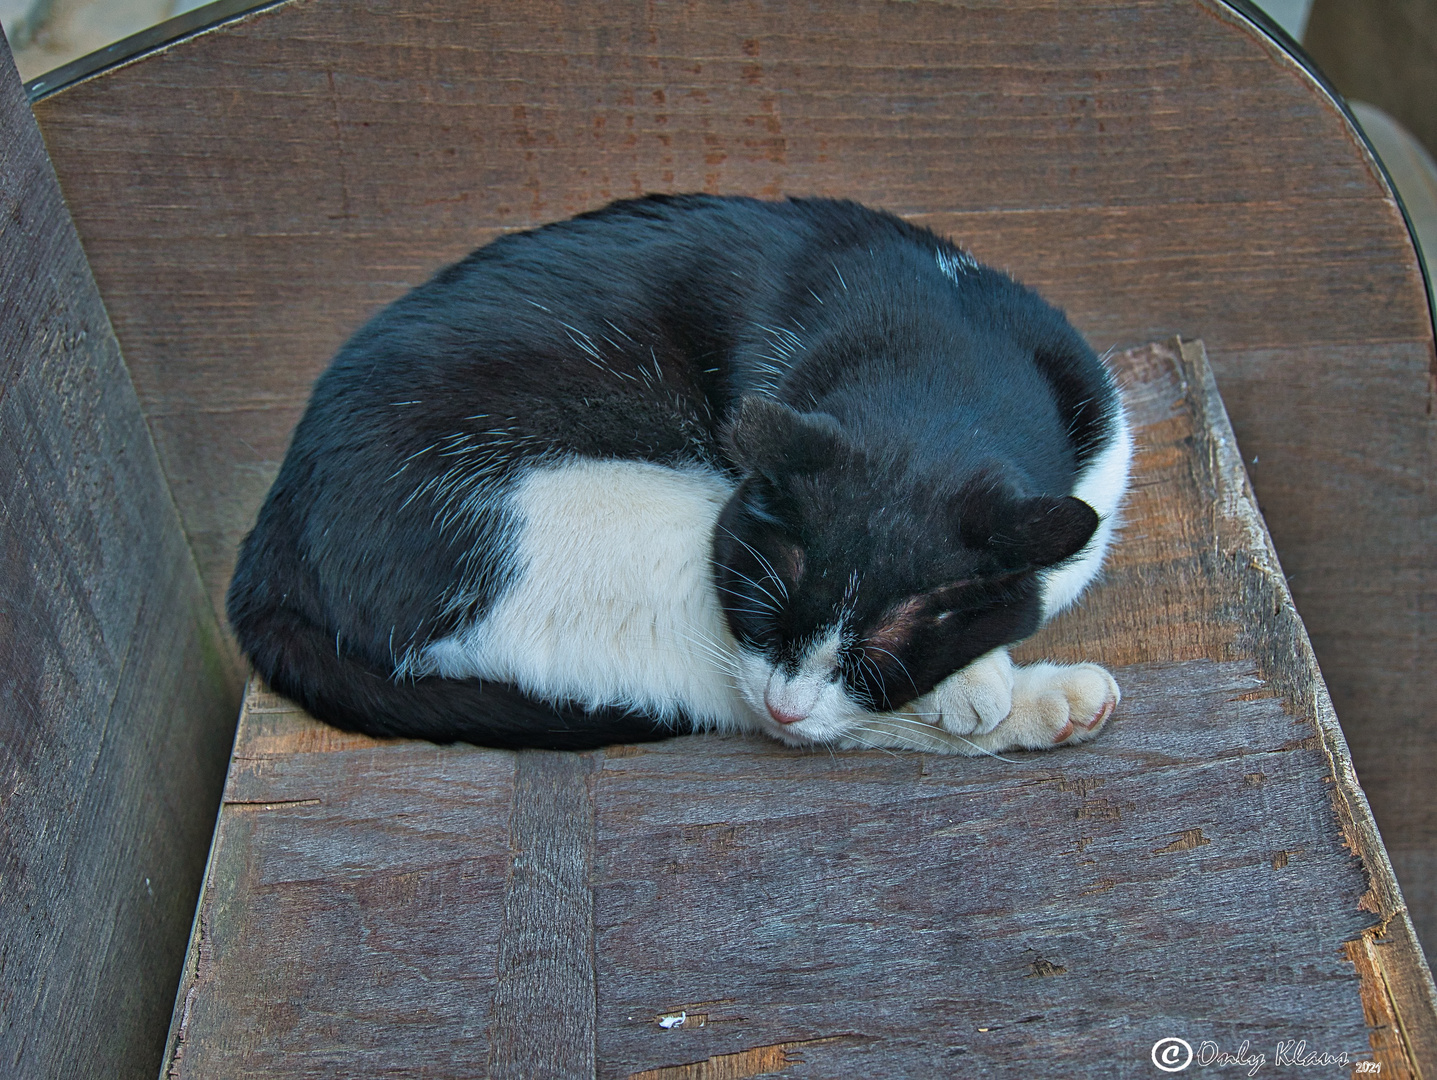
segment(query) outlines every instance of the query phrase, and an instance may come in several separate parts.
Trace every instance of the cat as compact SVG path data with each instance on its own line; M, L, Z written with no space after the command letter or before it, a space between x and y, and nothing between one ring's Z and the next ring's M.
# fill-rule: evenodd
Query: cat
M1083 742L1101 729L1121 696L1113 676L1096 664L1014 666L1006 650L1076 598L1098 572L1117 525L1133 444L1113 377L1058 309L934 233L851 201L650 195L492 241L391 304L351 337L319 380L253 530L243 541L226 603L229 620L260 677L320 719L358 732L511 748L583 749L698 730L762 731L788 744L987 753Z

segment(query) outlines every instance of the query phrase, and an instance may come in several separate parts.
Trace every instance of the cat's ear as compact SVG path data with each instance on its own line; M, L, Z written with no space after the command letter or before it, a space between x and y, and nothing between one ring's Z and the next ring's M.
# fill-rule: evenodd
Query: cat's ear
M807 473L817 471L838 459L846 446L838 420L826 413L812 412L802 413L774 400L755 396L745 396L741 400L732 420L724 434L724 445L735 464L746 473Z
M1000 491L990 490L964 501L960 533L966 546L989 550L1005 570L1013 572L1053 566L1075 555L1085 547L1097 529L1100 521L1098 514L1090 505L1072 496L1041 496L1025 499L1010 496Z

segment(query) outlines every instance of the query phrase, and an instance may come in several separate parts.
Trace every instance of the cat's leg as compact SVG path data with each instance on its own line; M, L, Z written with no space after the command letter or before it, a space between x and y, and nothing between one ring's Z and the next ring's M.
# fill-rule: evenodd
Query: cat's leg
M1005 646L984 655L945 680L929 694L919 700L906 710L953 734L987 733L997 727L1012 711L1015 668Z
M1040 749L1083 742L1094 737L1103 727L1121 699L1120 689L1111 674L1097 664L1062 665L1046 662L1040 662L1015 669L1012 708L1008 716L991 730L967 736L963 744L955 748L957 752L969 754L993 753L1016 749Z
M1101 730L1122 696L1116 682L1106 670L1095 664L1062 665L1044 662L1015 667L1001 648L962 670L905 710L866 716L840 744L847 746L892 747L971 755L991 754L1016 749L1040 749L1085 742Z

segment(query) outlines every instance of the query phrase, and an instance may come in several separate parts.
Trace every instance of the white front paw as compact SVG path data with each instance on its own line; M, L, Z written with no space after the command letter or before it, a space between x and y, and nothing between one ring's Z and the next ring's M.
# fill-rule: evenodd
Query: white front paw
M962 735L990 732L1011 713L1014 678L1014 667L1005 648L999 648L985 655L949 677L916 705L914 710L951 733Z

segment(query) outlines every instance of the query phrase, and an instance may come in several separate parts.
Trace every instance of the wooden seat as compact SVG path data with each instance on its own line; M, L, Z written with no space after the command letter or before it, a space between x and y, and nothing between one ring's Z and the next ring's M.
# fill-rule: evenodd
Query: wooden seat
M977 760L906 753L793 751L761 738L695 736L580 755L380 741L334 731L256 684L248 693L167 1057L167 1077L285 1077L322 1075L591 1076L681 1080L779 1073L802 1060L815 1075L1108 1075L1147 1064L1154 1044L1170 1036L1236 1053L1246 1039L1275 1063L1279 1045L1305 1038L1310 1052L1378 1062L1382 1075L1412 1076L1437 1046L1430 986L1331 708L1251 494L1200 344L1170 344L1117 355L1143 456L1123 540L1100 586L1023 648L1028 656L1101 660L1115 671L1127 695L1105 733L1084 747ZM1241 974L1258 957L1261 979Z
M154 528L188 542L206 592L216 601L313 379L342 340L377 306L494 235L648 190L841 195L895 210L956 238L1060 303L1100 351L1181 335L1205 340L1257 495L1419 931L1437 935L1437 813L1425 781L1437 759L1432 723L1433 330L1417 259L1383 175L1332 96L1236 4L1207 0L845 5L818 17L800 5L492 5L285 0L114 63L44 81L33 108L128 369L107 368L130 422L142 415L156 453L147 499L169 486L180 524ZM118 671L159 688L141 703L107 689L66 698L47 689L76 649L79 631L8 639L6 659L44 734L9 766L55 822L74 804L94 807L60 826L7 837L7 865L35 866L20 897L48 912L37 937L14 937L26 973L7 1006L31 1025L13 1060L77 1061L61 1019L83 1006L114 1027L86 1061L155 1063L173 986L130 977L135 955L152 971L177 970L190 909L171 887L163 912L151 906L131 866L176 866L195 889L239 682L232 655L196 646L215 623L180 586L150 599L134 588L96 624ZM1351 991L1385 972L1413 1061L1429 1062L1430 979L1316 692L1297 691L1274 674L1300 653L1291 634L1241 646L1216 624L1256 620L1271 592L1236 590L1239 616L1173 607L1161 578L1143 578L1144 617L1083 631L1127 664L1198 664L1170 676L1133 668L1122 732L1160 731L1201 759L1161 704L1166 686L1203 686L1204 719L1244 754L1243 724L1270 733L1278 717L1231 682L1251 670L1319 743L1278 755L1309 768L1330 752L1342 799L1307 803L1317 832L1351 817L1374 888L1368 914L1297 909L1270 890L1260 900L1293 916L1310 956L1352 941L1331 978ZM27 361L49 373L45 402L81 392L44 358L99 349L104 324L67 306L80 278L45 279L47 251L13 230L0 235L31 275L6 277L6 298L24 293ZM104 583L103 559L148 544L136 517L68 533L56 550L75 598ZM1219 833L1164 803L1142 839L1153 867L1216 857ZM1161 761L1112 738L1051 771L1123 780L1131 803ZM35 443L30 497L87 507L100 487ZM1147 907L1083 908L1136 936L1182 907L1181 893L1140 885ZM1228 806L1256 819L1253 845L1293 808L1260 786ZM656 752L743 767L755 750L700 741ZM1001 763L941 763L953 800L969 776L1008 791ZM1079 969L1035 948L1032 987L1070 987ZM136 772L138 760L187 760L173 731L192 731L201 767ZM104 759L132 771L98 795L87 762ZM67 874L83 863L90 879L118 884L68 899ZM816 766L765 747L761 774ZM587 761L597 775L641 768L647 755ZM650 1069L648 1029L614 1060ZM183 669L207 673L188 698L167 692ZM30 610L49 585L7 594L8 611ZM10 153L5 167L37 184L41 165ZM1074 814L1108 795L1057 790ZM744 1047L772 1047L792 1041L780 1023ZM1340 875L1331 903L1368 894ZM151 657L172 661L163 680L134 666ZM1369 993L1373 1033L1393 1026ZM129 425L126 444L149 454L143 428ZM164 806L169 826L133 808ZM983 874L1018 872L997 857ZM19 412L4 430L33 430ZM1130 861L1114 882L1140 878Z

